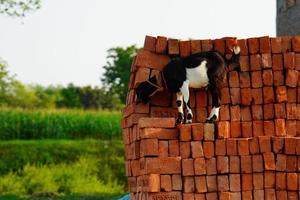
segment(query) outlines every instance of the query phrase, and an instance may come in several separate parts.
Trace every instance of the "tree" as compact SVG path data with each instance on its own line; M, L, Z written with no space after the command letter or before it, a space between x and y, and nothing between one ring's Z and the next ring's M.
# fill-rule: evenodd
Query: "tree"
M80 88L71 83L72 84L68 84L68 86L61 89L60 92L61 98L60 100L56 102L57 107L62 108L81 108L82 106L80 100Z
M135 45L133 45L126 48L118 47L109 49L107 52L108 52L107 61L108 59L107 64L102 67L106 70L105 71L103 75L104 77L101 79L103 83L105 88L106 88L113 94L118 96L122 103L125 103L128 89L128 84L130 77L130 69L133 58L136 53L138 49Z
M4 61L0 59L0 105L6 105L13 90L16 80L15 81L15 76L10 74L7 68L7 63Z
M5 14L9 16L20 17L24 17L26 13L39 9L41 6L41 0L0 0L0 14Z

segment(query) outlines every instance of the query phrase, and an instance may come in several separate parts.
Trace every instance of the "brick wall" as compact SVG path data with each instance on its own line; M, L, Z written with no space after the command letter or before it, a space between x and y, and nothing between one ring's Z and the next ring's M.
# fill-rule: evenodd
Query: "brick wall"
M215 49L227 57L230 53L229 48L232 38L209 40L201 40L181 41L160 36L156 37L146 36L143 50L139 51L132 65L127 104L124 110L122 123L124 144L126 155L126 174L128 178L129 191L133 200L174 200L248 199L300 199L300 192L300 126L300 80L299 76L300 64L300 37L286 37L270 38L266 36L258 38L241 39L237 41L241 48L241 71L229 71L224 87L221 93L221 105L219 121L215 124L206 124L205 120L211 108L211 97L206 90L191 90L191 105L194 115L193 124L187 124L175 127L175 117L177 112L175 95L165 92L159 93L152 98L149 104L136 104L134 90L139 83L158 73L169 61L171 56L187 56L193 53Z

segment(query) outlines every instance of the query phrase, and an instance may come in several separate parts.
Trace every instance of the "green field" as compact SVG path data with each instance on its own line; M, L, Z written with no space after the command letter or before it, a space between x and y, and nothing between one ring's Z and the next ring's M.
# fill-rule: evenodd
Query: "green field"
M81 139L85 138L108 139L121 139L121 131L120 126L121 116L121 112L95 111L73 110L32 110L10 109L1 109L0 114L0 140L33 139Z

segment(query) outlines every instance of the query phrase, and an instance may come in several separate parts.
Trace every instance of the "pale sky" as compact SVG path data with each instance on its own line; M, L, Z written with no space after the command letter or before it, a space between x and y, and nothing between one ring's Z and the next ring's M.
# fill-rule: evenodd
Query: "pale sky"
M10 71L16 74L18 79L25 83L38 83L43 85L56 84L61 84L65 85L72 82L78 85L101 85L100 77L103 72L102 66L106 64L107 50L112 47L121 46L128 46L134 44L142 47L145 35L150 35L154 36L161 35L181 39L191 38L196 39L219 38L227 36L235 36L242 38L270 35L275 37L276 31L276 0L270 0L165 0L155 0L149 1L141 0L42 0L42 8L36 12L28 14L23 20L0 16L0 57L8 62Z

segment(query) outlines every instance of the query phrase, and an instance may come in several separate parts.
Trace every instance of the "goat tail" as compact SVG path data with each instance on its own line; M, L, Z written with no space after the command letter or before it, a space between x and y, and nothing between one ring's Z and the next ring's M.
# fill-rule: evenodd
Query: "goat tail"
M230 71L236 70L240 68L240 47L238 45L234 45L236 46L233 46L233 54L230 59L226 59L227 65L227 70Z

